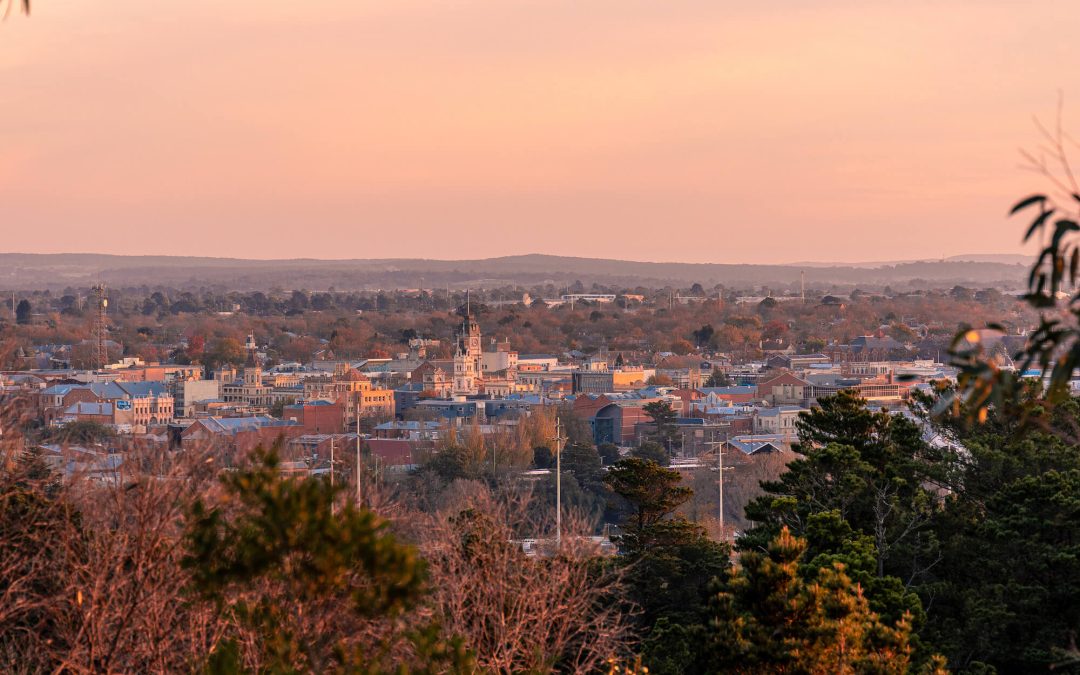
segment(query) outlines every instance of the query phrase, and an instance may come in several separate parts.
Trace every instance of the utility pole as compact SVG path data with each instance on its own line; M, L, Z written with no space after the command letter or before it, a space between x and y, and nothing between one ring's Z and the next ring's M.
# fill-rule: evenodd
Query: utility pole
M561 545L561 455L563 443L566 439L562 436L561 421L558 417L556 423L556 434L554 440L556 444L556 541L557 545Z
M718 479L719 505L721 541L726 540L726 534L724 512L724 478L723 474L724 470L723 466L722 457L723 445L717 447L718 467Z
M334 462L335 440L333 434L331 434L330 459L330 483L332 488L335 482L334 471Z
M360 510L360 399L356 399L356 404L356 508Z
M107 298L104 284L99 284L92 287L95 304L94 311L95 311L93 327L93 364L95 368L103 368L108 362L106 340L107 326L106 322Z
M722 459L723 441L716 441L714 440L704 444L716 448L717 452L718 489L719 493L719 518L721 537L721 541L726 540L726 534L724 512L724 500L723 479L724 469Z

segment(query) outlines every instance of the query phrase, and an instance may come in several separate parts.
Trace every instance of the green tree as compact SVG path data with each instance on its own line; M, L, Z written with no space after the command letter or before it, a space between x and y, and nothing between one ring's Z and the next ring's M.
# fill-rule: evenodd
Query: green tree
M452 443L438 450L424 465L422 469L433 473L446 482L462 479L480 479L487 468L487 463L480 462L472 450L460 444Z
M669 466L671 459L669 454L661 444L651 441L645 441L631 451L631 456L642 459L654 462L661 466Z
M731 386L732 382L730 377L725 373L717 369L713 369L710 374L705 383L705 387L726 387Z
M621 457L618 446L613 443L607 442L599 445L597 449L602 461L603 465L608 466L618 461Z
M605 494L602 460L596 448L590 444L572 443L562 450L561 467L564 474L568 473L574 476L583 490L602 500Z
M17 305L16 310L16 323L22 325L28 324L31 322L32 308L30 302L26 299L21 299Z
M229 364L238 365L243 363L245 358L245 352L241 343L234 338L225 337L215 340L210 347L204 351L203 360L208 372L211 372L223 364Z
M784 528L769 544L765 551L747 551L741 556L739 569L732 572L715 597L707 651L709 667L718 672L783 672L816 674L847 673L903 674L909 671L911 651L911 621L905 617L894 623L885 622L872 610L859 585L851 580L840 562L816 572L811 583L800 567L807 545Z
M1076 608L1080 602L1080 581L1076 564L1080 531L1077 509L1080 504L1080 456L1069 436L1080 421L1080 403L1073 398L1048 407L1036 382L1014 406L991 407L981 424L968 424L971 412L964 405L955 416L929 417L939 433L961 445L964 451L956 454L947 477L948 495L932 526L941 545L940 562L933 568L931 578L916 587L931 608L923 634L957 668L974 672L986 666L1005 672L1036 672L1050 669L1073 670L1080 666L1074 638L1080 631ZM927 416L936 401L919 396L918 407Z
M631 457L619 461L610 468L603 481L612 491L626 501L630 508L631 516L628 520L636 546L646 545L647 534L651 527L658 524L692 496L692 490L681 485L682 478L678 471L665 468L652 461Z
M675 510L692 496L692 490L681 485L681 474L650 461L633 457L622 460L611 467L604 481L627 506L622 523L623 533L619 538L621 559L626 565L626 582L630 601L639 611L637 618L643 637L643 653L645 662L653 673L690 673L690 666L699 661L707 618L708 587L712 580L725 574L729 564L730 549L726 545L710 540L702 528L674 514Z
M695 344L700 347L707 347L715 334L715 330L711 324L705 324L700 328L691 332L691 336Z
M919 598L905 587L920 580L935 563L939 553L931 522L939 501L927 486L942 473L941 456L922 440L918 427L905 417L868 409L864 400L846 391L820 400L820 408L804 413L797 424L799 442L795 449L804 456L791 462L778 480L761 484L765 494L746 505L747 517L758 524L739 541L742 551L762 550L787 526L794 535L807 539L809 556L819 566L841 561L865 588L873 610L892 622L909 612L917 623L923 617Z
M573 413L572 409L568 406L561 406L557 413L557 417L561 424L562 434L568 439L568 443L575 444L590 445L594 443L593 434L588 422Z
M590 521L598 521L603 514L605 502L605 495L597 493L594 488L586 490L574 474L564 472L561 482L562 507L565 513L577 514ZM556 478L553 470L550 475L544 477L536 484L529 507L536 522L542 522L552 519L555 511L557 498Z
M666 448L670 449L677 436L677 416L670 402L662 399L645 404L642 409L652 420L656 427L656 437Z
M1076 217L1076 194L1061 199L1037 193L1018 202L1010 213L1032 213L1024 239L1046 242L1030 271L1025 301L1039 313L1039 324L1013 358L1015 369L1000 368L994 359L995 346L984 340L985 333L963 327L953 339L952 360L959 367L958 386L920 403L927 417L946 438L960 445L948 476L949 493L934 526L943 545L942 562L919 592L934 600L925 633L960 667L973 671L995 668L1008 673L1080 668L1076 606L1075 514L1080 493L1077 445L1078 409L1069 384L1080 361L1080 304L1073 290L1080 279L1080 218ZM1046 138L1067 169L1060 129ZM1043 378L1025 378L1029 369L1039 370ZM1002 325L990 324L988 328L1003 331Z
M546 469L551 468L554 464L554 456L550 448L546 446L536 446L533 451L533 460L532 464L535 469Z
M377 650L365 652L347 637L364 621L401 618L423 599L426 569L416 550L398 542L373 512L357 509L350 501L335 507L336 490L321 479L289 479L280 475L276 453L257 450L252 467L223 475L222 484L231 504L228 509L195 501L188 524L186 565L195 591L257 637L254 642L264 672L382 672L384 666ZM410 636L419 672L435 672L449 666L465 672L470 662L458 643L445 643L430 628ZM213 672L239 671L239 643L233 639L209 656L208 669ZM409 669L399 651L397 672Z

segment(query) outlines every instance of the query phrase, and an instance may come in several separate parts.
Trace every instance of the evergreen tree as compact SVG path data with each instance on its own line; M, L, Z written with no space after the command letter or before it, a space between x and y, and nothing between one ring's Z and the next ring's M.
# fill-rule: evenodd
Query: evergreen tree
M848 577L841 562L815 572L813 582L800 567L807 543L791 535L784 527L763 552L749 551L742 554L740 568L732 572L714 599L711 630L708 636L708 667L714 672L772 672L820 674L847 673L903 674L908 672L911 652L911 625L907 616L894 623L883 621L871 608L860 587Z
M597 448L598 453L600 454L603 465L609 466L618 461L621 457L618 447L613 443L607 442L599 445Z
M928 486L943 473L942 457L923 442L917 426L905 417L867 409L866 402L850 391L820 400L820 408L803 413L797 424L799 442L795 449L802 454L778 480L761 484L766 494L747 504L746 515L758 525L739 541L741 551L764 551L785 526L807 542L810 571L840 561L864 587L873 610L892 622L909 612L917 626L923 617L919 598L906 587L923 578L939 557L938 544L930 523L940 503Z
M728 375L717 369L713 369L710 374L705 383L705 387L726 387L731 386L732 382L730 377Z
M30 303L26 298L19 301L16 307L16 323L22 325L29 324L31 320L32 308Z
M630 602L640 611L637 618L644 636L643 649L644 661L654 673L684 673L699 660L704 628L707 617L708 586L712 580L725 574L729 564L730 550L726 545L710 540L702 528L674 514L675 510L692 496L692 490L681 485L681 474L650 461L632 457L621 460L612 466L604 482L628 506L624 509L623 532L618 541L624 565Z
M362 621L399 618L418 604L424 594L425 566L414 548L398 543L378 516L347 503L334 507L337 490L321 479L289 479L280 475L276 453L257 450L253 467L223 475L222 482L231 505L208 507L199 499L194 505L187 535L188 553L184 561L198 595L217 604L239 626L254 634L264 672L381 672L382 664L378 653L364 653L346 637ZM449 666L465 671L469 661L458 644L439 641L432 626L410 639L420 672L438 672ZM208 669L219 674L240 671L239 643L231 639L209 656ZM396 658L406 672L408 659Z
M606 497L606 490L603 479L604 474L601 457L596 447L590 444L580 443L571 443L563 449L561 463L562 470L565 478L566 474L572 475L583 490L595 497L597 501L602 502Z
M678 432L676 422L677 416L668 400L657 400L644 405L643 410L652 420L656 427L656 437L670 451Z
M691 489L680 485L682 478L678 471L665 468L652 461L631 457L622 460L611 467L603 480L608 487L628 503L630 514L626 524L636 546L646 546L649 529L658 524L694 494Z
M956 415L933 419L938 431L964 448L954 457L948 477L949 494L932 526L942 544L940 559L928 580L916 587L931 608L923 637L948 657L951 665L971 673L991 667L1001 672L1036 672L1053 668L1067 672L1080 667L1076 638L1080 631L1080 564L1080 456L1069 437L1080 421L1080 404L1074 398L1047 408L1038 386L1030 386L1015 399L1006 399L1002 406L991 408L981 424L966 423L970 416L965 404ZM925 413L935 404L931 398L921 397L918 403Z
M670 456L661 444L650 441L645 441L631 451L631 456L642 459L654 462L662 466L668 466L671 460Z

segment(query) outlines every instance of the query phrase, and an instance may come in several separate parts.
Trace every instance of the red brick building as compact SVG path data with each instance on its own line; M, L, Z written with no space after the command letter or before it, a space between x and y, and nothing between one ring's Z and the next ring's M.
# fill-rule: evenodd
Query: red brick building
M344 432L344 404L342 400L333 401L317 400L313 401L303 401L283 407L282 419L296 421L302 428L304 434L340 434Z

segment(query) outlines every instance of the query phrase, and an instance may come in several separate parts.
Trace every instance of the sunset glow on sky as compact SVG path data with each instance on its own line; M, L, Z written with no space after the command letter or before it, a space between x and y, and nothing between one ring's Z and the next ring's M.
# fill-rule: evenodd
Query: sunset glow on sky
M863 0L732 2L713 0L370 0L184 2L35 0L31 17L14 13L0 24L0 251L339 258L396 257L473 258L524 253L699 262L868 261L935 257L963 253L1019 253L1022 223L1004 218L1010 203L1044 183L1022 168L1018 150L1038 144L1032 116L1053 121L1060 90L1064 93L1066 126L1080 135L1079 40L1080 5L1074 1L894 2Z

